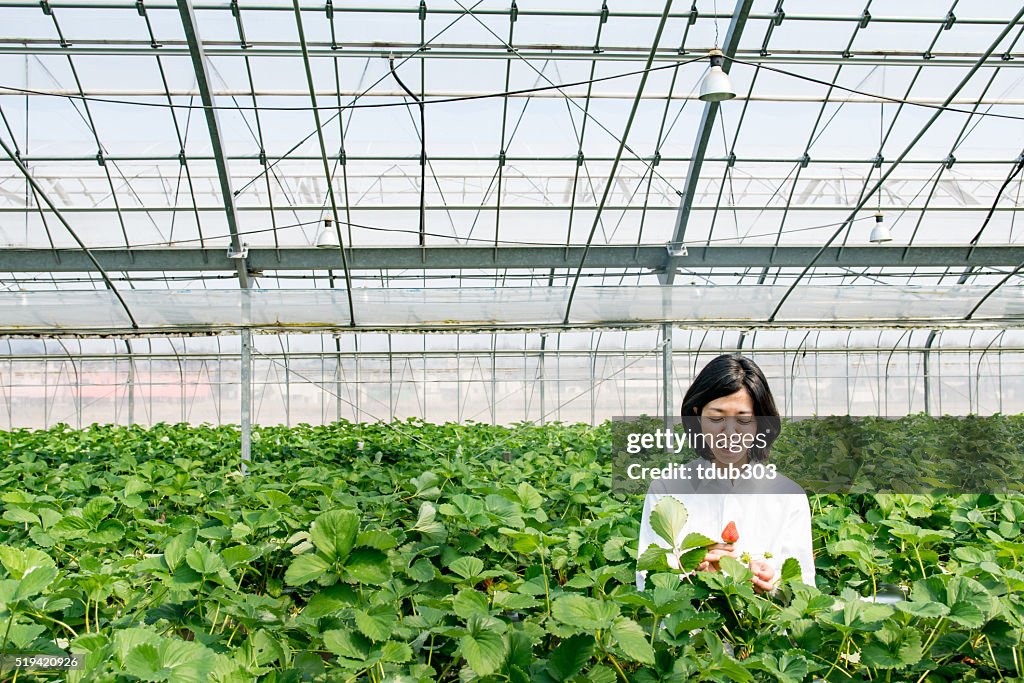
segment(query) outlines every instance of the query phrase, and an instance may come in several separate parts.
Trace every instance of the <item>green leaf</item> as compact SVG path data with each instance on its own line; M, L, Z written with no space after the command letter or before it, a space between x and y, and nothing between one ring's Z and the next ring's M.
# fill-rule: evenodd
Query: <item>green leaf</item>
M688 514L685 506L671 495L666 495L659 500L651 514L650 524L653 531L670 546L675 547L688 519Z
M360 634L345 630L330 630L323 633L324 644L327 649L340 657L364 662L369 656L371 650L370 641Z
M156 641L144 642L133 647L124 659L125 670L130 674L147 681L170 681L174 683L204 683L209 680L216 663L216 657L213 652L201 644L174 639L160 639Z
M473 589L465 589L458 592L453 599L453 611L460 617L467 620L474 616L487 616L489 613L488 598L482 593Z
M171 539L167 544L164 551L164 558L171 572L175 571L181 564L184 560L186 551L194 545L197 537L197 530L193 527Z
M586 674L586 679L587 683L617 683L620 679L615 670L607 666L602 665L598 665L589 669ZM675 681L676 679L670 679L666 678L665 680L671 680Z
M10 507L3 513L3 519L17 523L40 524L41 520L37 515L23 508L17 507Z
M260 497L266 500L268 506L272 508L281 508L291 503L291 498L284 492L272 489L259 492Z
M379 652L379 656L382 661L396 663L400 663L408 661L413 658L413 653L411 647L404 642L388 641L382 645Z
M615 619L619 614L619 607L613 603L575 594L569 594L558 598L554 602L552 608L552 614L558 621L582 631L594 631L611 627Z
M219 554L211 550L204 545L196 545L185 552L185 562L195 571L203 575L214 574L225 568L225 564Z
M790 651L782 654L764 653L758 661L750 663L755 667L771 673L775 678L784 683L800 683L804 681L812 668L804 657L797 651ZM818 668L816 664L813 668Z
M861 649L861 664L878 668L899 668L915 664L921 660L922 654L922 641L920 632L912 628L903 628L891 623L886 623L882 629L872 634L871 638Z
M424 471L419 475L408 480L415 486L414 495L420 497L435 497L441 494L440 489L436 486L439 482L439 477L431 471Z
M369 530L358 533L356 541L356 545L374 548L380 550L387 550L397 546L397 541L393 535L384 531L376 530Z
M20 579L33 568L40 567L52 567L56 564L47 554L33 548L18 549L0 544L0 561L13 579Z
M802 580L802 570L798 560L791 557L785 560L781 568L780 577L781 581L785 583L794 580Z
M415 581L423 583L434 579L436 575L436 570L432 562L426 558L420 558L407 568L406 573Z
M155 644L144 643L137 646L130 651L124 661L124 666L127 673L146 681L159 681L168 680L169 672L161 672L162 664L159 649Z
M706 556L708 551L707 547L702 546L690 550L679 556L679 569L685 571L693 571L703 561Z
M113 544L121 540L125 534L125 527L123 523L116 519L105 519L99 523L95 531L89 533L87 537L90 542L99 544L108 545Z
M283 662L286 656L285 651L280 642L271 633L264 629L260 629L251 635L249 640L254 660L257 665L263 666L279 660Z
M521 482L517 487L516 492L522 506L526 510L530 510L541 509L543 502L543 498L539 492L533 486L526 482Z
M57 576L58 570L53 565L45 565L30 568L21 579L14 595L15 600L25 599L33 596L41 592L52 583Z
M336 584L321 590L310 598L302 612L303 615L314 618L330 615L343 609L354 606L358 603L358 597L352 587L344 584Z
M946 599L945 603L950 609L948 618L952 621L968 628L979 628L988 620L988 616L992 608L993 601L987 590L981 584L974 580L966 577L955 576L950 578L946 588Z
M354 611L356 626L362 634L374 641L380 642L389 638L397 621L397 615L393 607L386 605L376 605L366 610L358 609Z
M473 672L480 676L486 676L495 672L505 661L508 651L507 644L503 636L490 628L488 622L477 617L473 617L468 624L468 632L460 638L460 647L462 655Z
M301 585L322 577L330 568L330 563L320 555L311 553L297 556L288 567L285 574L285 581L288 585L295 586Z
M227 568L231 569L241 564L245 564L258 557L259 551L251 545L236 545L221 550L220 554Z
M55 538L66 539L66 540L80 538L84 537L91 530L91 526L84 518L71 514L67 514L60 519L49 531Z
M356 513L351 510L333 510L321 514L315 520L310 531L310 540L329 562L344 561L348 556L354 544L359 524L359 519Z
M727 555L722 557L719 562L719 566L723 573L733 578L737 583L744 584L750 582L754 574L747 566L734 558Z
M478 558L471 556L463 556L450 563L448 567L451 571L467 580L473 580L480 576L484 568L484 562Z
M373 585L380 585L388 581L392 574L390 563L387 556L381 551L370 548L358 548L349 555L345 568L345 577L348 582Z
M111 514L117 505L114 500L107 496L99 496L89 501L83 509L83 518L91 527L95 528L103 520Z
M617 648L631 660L646 664L654 664L654 651L644 630L634 620L624 617L618 617L611 628L611 635Z
M594 637L582 634L573 636L562 641L549 655L546 665L546 670L555 680L560 682L569 680L580 672L593 655L595 646Z
M99 633L89 633L85 634L81 634L72 640L69 646L70 651L76 653L86 653L101 650L109 644L109 639L105 634Z
M142 628L125 628L114 631L113 636L113 641L114 651L119 659L123 662L126 658L129 652L136 646L142 643L150 643L157 647L160 641L160 636L148 629Z
M665 572L670 571L670 567L667 561L667 556L669 551L659 546L652 544L646 549L637 562L637 570L642 571Z
M6 641L6 648L8 651L12 650L26 650L35 642L46 629L42 624L32 623L9 623L9 625L5 625L3 633L7 636Z
M416 523L410 528L410 531L415 531L420 533L429 540L442 540L446 535L446 531L444 525L436 520L437 509L430 502L424 502L420 507L418 514Z
M688 550L694 548L704 548L715 543L714 540L702 534L693 532L687 534L678 547L679 550Z
M846 601L841 610L829 614L825 617L827 621L846 631L873 631L878 630L880 622L893 614L893 608L883 604L876 604L864 602L857 597Z
M950 613L950 608L941 602L935 601L916 601L912 600L908 602L899 602L893 606L898 610L916 617L923 618L936 618L945 616Z

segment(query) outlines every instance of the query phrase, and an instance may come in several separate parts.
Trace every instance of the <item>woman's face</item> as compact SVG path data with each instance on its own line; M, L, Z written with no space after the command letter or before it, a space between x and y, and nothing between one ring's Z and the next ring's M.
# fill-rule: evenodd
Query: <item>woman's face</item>
M741 389L735 393L715 399L704 406L700 416L701 426L715 460L724 465L746 463L748 459L747 449L741 445L745 434L748 444L757 432L757 421L754 415L753 401L746 389Z

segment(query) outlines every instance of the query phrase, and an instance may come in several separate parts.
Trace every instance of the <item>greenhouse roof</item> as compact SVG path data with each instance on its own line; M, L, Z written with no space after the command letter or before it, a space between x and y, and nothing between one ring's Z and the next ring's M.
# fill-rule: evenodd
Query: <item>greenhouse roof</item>
M283 330L529 329L677 324L698 327L1020 327L1024 316L1024 245L1017 225L1024 166L1024 20L1020 3L902 0L826 3L807 0L525 2L454 0L367 2L101 0L0 1L0 282L0 334L198 332L244 327ZM737 98L718 104L697 99L712 47L722 49ZM869 242L877 213L892 234L888 245Z

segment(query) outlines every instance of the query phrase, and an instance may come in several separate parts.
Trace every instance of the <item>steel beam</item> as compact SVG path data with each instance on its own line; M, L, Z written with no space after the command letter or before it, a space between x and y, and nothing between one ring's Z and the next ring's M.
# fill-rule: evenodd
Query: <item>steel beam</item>
M495 249L491 246L407 246L346 248L352 271L402 270L469 270L578 268L583 257L583 246L507 246ZM689 246L686 256L671 256L664 245L599 245L590 247L583 268L633 268L661 272L670 268L698 269L776 267L804 267L818 251L819 246L775 246L767 245ZM1015 268L1024 261L1024 246L917 245L913 246L852 246L827 248L817 261L818 268L888 267ZM237 264L220 248L164 248L127 250L119 248L93 251L95 257L107 272L221 272L234 270ZM97 270L88 256L79 249L0 249L0 273L85 273ZM337 251L312 248L277 248L269 247L250 248L247 261L250 272L327 270L337 267Z
M684 188L681 194L672 241L676 244L683 244L685 239L687 224L694 201L702 167L719 108L719 102L706 102L704 108L691 155ZM728 73L734 58L754 0L738 0L722 48L725 59L722 65L722 70ZM675 277L675 270L667 270L662 276L663 284L673 284Z
M599 17L603 14L600 8L566 10L568 9L516 8L520 17ZM360 6L336 6L332 10L337 13L390 14L418 14L421 10L413 4L403 7L391 7L366 4ZM786 13L785 21L837 22L856 23L863 21L862 15L847 12L840 14L810 13ZM50 0L49 5L53 8L84 9L136 9L133 4L76 0ZM944 24L948 20L940 14L935 16L891 15L870 16L871 23ZM607 15L610 19L633 18L658 18L661 14L650 10L632 9L627 5L623 8L608 11ZM1005 23L1000 17L957 17L956 23L967 25L988 25ZM283 3L266 3L247 7L246 11L291 12L293 6ZM0 8L22 8L39 9L39 3L32 0L2 0ZM423 12L428 15L457 15L465 13L457 8L429 5ZM492 7L473 9L475 15L507 17L511 14L511 9ZM230 5L217 2L198 2L195 8L205 11L230 11ZM708 11L699 13L698 18L706 20L731 18L728 12ZM147 9L160 10L175 9L174 2L157 0L146 4ZM323 4L309 3L300 7L302 12L323 13ZM762 12L750 15L750 19L767 20L776 19L776 13ZM670 12L669 19L686 19L690 17L689 10Z
M662 329L662 391L663 425L665 429L671 431L674 425L674 406L673 387L674 379L673 356L673 324L663 324Z
M220 130L219 118L213 97L209 77L209 65L200 36L191 0L177 0L177 5L188 44L198 87L200 91L219 178L220 190L223 200L223 207L231 236L231 250L238 255L243 254L243 246L240 238L237 214L225 150ZM234 258L234 268L237 272L240 287L246 290L249 286L249 276L244 257Z
M19 157L25 164L46 163L87 163L93 166L96 162L95 156L81 155L23 154ZM736 164L783 164L790 165L802 162L801 158L739 156L735 158L706 156L704 161L724 163L732 161ZM390 162L417 161L420 156L412 154L346 154L346 162ZM147 163L166 162L180 163L183 159L176 155L124 155L112 154L104 157L107 162L143 162ZM506 164L521 162L543 162L564 163L577 161L578 156L554 155L506 155ZM874 165L875 159L866 156L862 158L816 157L809 160L809 164L818 166L839 165ZM464 161L493 163L498 161L499 157L487 154L471 155L431 155L431 161ZM972 165L1007 165L1006 158L962 158L956 157L957 166ZM286 156L266 155L267 163L286 159L297 161L320 161L320 155L291 154ZM946 158L919 158L904 160L901 165L918 165L935 166L945 162ZM691 157L662 154L659 158L660 164L689 162ZM259 162L258 154L235 154L227 156L228 161ZM213 161L214 157L208 154L194 153L186 156L185 161ZM610 156L594 155L585 157L586 163L611 162L615 158ZM651 163L653 156L636 156L635 161ZM44 171L37 176L41 179L48 180L55 176ZM1024 105L1024 100L1001 104ZM820 99L807 102L826 103ZM833 103L838 100L828 100Z
M924 59L921 51L881 51L843 56L842 52L829 50L807 51L790 48L775 48L769 56L761 57L758 49L738 50L737 56L745 60L762 64L791 65L834 65L887 66L970 67L980 53L972 52L949 53L935 52L930 60ZM310 57L335 57L338 49L343 49L343 57L364 60L394 55L395 59L503 60L508 58L505 47L482 44L438 44L427 52L419 51L419 43L394 43L382 44L339 43L332 49L330 41L312 43L307 50ZM21 39L17 42L0 42L0 55L81 55L98 56L153 55L153 49L149 40L125 41L117 45L85 39L61 46L57 39ZM636 62L646 59L647 49L626 46L604 49L598 54L593 53L592 46L577 46L536 44L517 47L517 54L527 60L554 59L568 61ZM257 41L243 51L237 40L210 42L204 52L209 56L302 57L297 44L285 44ZM164 56L188 56L189 51L182 41L161 42L160 54ZM658 61L676 60L685 61L687 57L678 54L676 47L659 49L657 56ZM1000 66L1006 68L1024 68L1020 53L1014 51ZM245 11L256 10L256 6L247 6Z
M251 418L252 390L251 371L252 367L251 358L252 339L250 328L242 328L241 333L240 378L240 425L241 429L240 440L240 447L241 455L240 470L243 475L247 474L247 469L251 459Z

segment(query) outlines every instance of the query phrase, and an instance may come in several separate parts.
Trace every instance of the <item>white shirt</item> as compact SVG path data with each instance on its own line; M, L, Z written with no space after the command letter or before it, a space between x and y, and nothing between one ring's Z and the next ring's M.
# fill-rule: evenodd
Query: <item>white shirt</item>
M688 518L679 540L694 531L719 541L723 530L730 520L735 522L740 538L733 546L738 553L749 552L752 559L763 559L766 551L773 556L767 560L774 567L777 577L786 558L793 557L800 563L803 583L814 585L815 572L811 528L810 508L806 494L795 482L780 474L775 479L737 480L654 480L648 490L643 508L639 538L638 558L652 544L667 548L669 544L655 534L650 523L651 513L663 496L672 496L686 507ZM647 571L637 571L636 576L638 590L643 590ZM708 462L699 460L689 464L690 468L698 463L707 466Z

